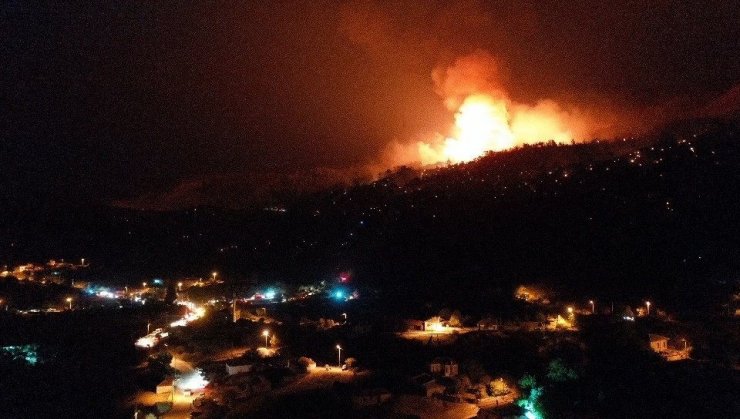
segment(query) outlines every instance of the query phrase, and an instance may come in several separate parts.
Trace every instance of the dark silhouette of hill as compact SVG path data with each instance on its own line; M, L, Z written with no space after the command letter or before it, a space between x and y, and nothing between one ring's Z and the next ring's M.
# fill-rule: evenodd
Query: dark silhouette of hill
M302 282L331 278L340 271L352 270L356 280L379 285L394 295L457 299L482 298L521 282L546 281L566 292L616 298L651 296L684 305L705 304L740 274L740 158L738 122L697 120L675 125L652 137L567 145L543 144L488 155L470 163L425 170L400 168L371 183L312 193L280 206L242 210L200 208L174 212L147 212L116 208L58 209L6 218L0 244L7 263L52 257L86 257L111 277L136 278L151 275L204 274L217 267L230 280L274 280Z

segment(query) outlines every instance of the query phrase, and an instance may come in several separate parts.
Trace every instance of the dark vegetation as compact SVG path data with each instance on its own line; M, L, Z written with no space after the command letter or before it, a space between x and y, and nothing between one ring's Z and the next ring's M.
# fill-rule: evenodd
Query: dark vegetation
M10 418L31 417L116 417L117 412L122 414L121 403L135 388L133 369L142 358L132 344L141 329L141 318L129 309L116 310L105 309L43 315L17 316L0 313L0 346L17 345L32 343L38 346L38 363L30 366L22 360L0 355L0 404L3 408L2 416Z

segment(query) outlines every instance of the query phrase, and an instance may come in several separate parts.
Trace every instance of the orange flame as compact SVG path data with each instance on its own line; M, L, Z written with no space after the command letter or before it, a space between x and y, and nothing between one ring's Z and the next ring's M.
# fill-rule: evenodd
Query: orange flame
M552 140L558 143L570 141L573 137L570 130L564 126L568 115L561 111L557 104L551 101L542 101L535 106L521 105L508 106L507 101L484 94L474 94L466 97L455 114L455 123L452 135L443 140L425 141L417 143L419 159L422 164L433 164L443 162L457 163L471 161L490 151L501 151L520 145Z
M507 99L501 85L495 60L487 53L479 51L468 56L459 58L454 65L443 71L436 69L433 75L438 92L444 97L446 105L452 109L456 108L455 123L450 136L417 143L417 155L422 164L433 164L443 162L457 163L471 161L490 151L501 151L520 145L552 140L559 143L573 140L572 130L565 127L573 122L572 117L551 100L542 100L533 106L514 103Z

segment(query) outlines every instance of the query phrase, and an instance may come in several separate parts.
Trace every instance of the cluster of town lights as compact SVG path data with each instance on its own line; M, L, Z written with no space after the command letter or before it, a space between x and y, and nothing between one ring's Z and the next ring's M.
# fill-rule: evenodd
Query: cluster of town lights
M170 327L180 327L185 326L191 322L198 319L202 318L205 314L205 308L197 306L191 302L179 302L180 305L185 305L188 309L188 313L182 318L174 322L170 323Z
M179 302L179 304L187 307L188 311L186 315L180 319L170 323L170 328L186 326L186 325L195 320L202 318L205 314L205 308L198 306L191 302ZM168 336L168 332L163 332L162 329L158 328L151 332L150 331L151 323L147 323L147 335L140 338L135 342L135 345L142 348L151 348L157 345L160 339Z

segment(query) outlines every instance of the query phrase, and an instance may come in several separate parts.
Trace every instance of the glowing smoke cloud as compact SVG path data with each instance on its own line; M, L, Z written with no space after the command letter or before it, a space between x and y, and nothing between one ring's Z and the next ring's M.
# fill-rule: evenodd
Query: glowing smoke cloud
M456 163L469 161L481 156L487 152L504 150L520 145L552 140L559 143L570 141L573 137L572 131L567 128L566 124L571 117L554 102L549 100L542 100L534 106L512 102L504 90L501 82L502 78L496 62L491 55L483 51L478 51L470 55L460 58L451 66L443 70L437 68L432 74L436 87L436 92L442 96L448 109L455 111L455 124L449 137L438 136L430 141L421 141L416 144L418 159L423 164L432 164L442 162Z

